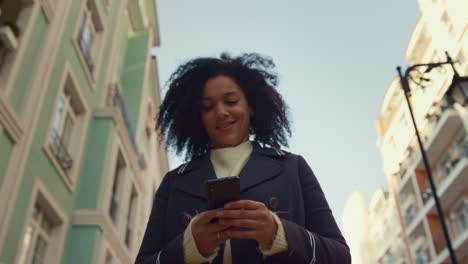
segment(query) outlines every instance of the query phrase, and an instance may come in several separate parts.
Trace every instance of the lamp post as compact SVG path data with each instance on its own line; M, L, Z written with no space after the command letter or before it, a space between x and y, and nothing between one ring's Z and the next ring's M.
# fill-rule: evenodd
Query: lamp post
M438 68L448 64L451 65L454 72L454 76L451 84L447 91L448 98L453 102L456 102L464 106L468 105L468 78L459 76L454 66L454 62L446 51L447 61L436 63L418 64L408 67L403 75L401 71L401 67L399 65L397 68L402 88L404 92L407 103L415 130L425 169L430 185L431 192L434 198L437 211L442 227L444 236L452 264L457 264L456 256L452 246L451 240L448 231L443 212L439 198L437 194L436 189L426 153L424 148L414 116L412 106L409 100L409 96L411 96L411 91L409 85L409 80L421 86L423 82L431 80L424 77L424 74L428 73L435 68ZM418 76L419 80L414 80L410 73L419 67L426 67L426 70Z

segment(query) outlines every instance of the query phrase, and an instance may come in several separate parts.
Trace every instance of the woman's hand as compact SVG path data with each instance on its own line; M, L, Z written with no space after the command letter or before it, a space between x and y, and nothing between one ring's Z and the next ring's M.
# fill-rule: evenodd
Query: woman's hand
M250 200L239 200L241 201L236 201L225 204L224 209L216 212L216 216L219 217L219 223L230 228L224 232L228 238L251 239L256 240L259 244L270 245L272 244L277 233L278 227L274 218L269 210L265 206L263 203Z
M215 209L198 214L193 220L191 224L192 232L197 247L199 252L205 257L212 255L217 248L229 238L225 232L222 232L228 228L218 222L211 223L211 220L217 217L216 214L220 209Z

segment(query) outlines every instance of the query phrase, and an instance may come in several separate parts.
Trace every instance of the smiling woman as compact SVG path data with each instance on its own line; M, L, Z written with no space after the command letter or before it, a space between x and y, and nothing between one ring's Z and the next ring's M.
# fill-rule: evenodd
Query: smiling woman
M187 163L166 174L156 194L151 214L136 263L317 263L350 263L349 249L337 226L321 188L313 172L301 156L286 152L278 148L287 145L287 137L290 133L290 125L287 113L287 107L280 94L276 91L277 77L272 71L274 65L271 59L255 54L246 54L233 58L223 53L220 58L197 58L179 67L169 80L169 88L160 109L156 127L162 139L167 138L167 145L179 153L185 152ZM238 176L241 201L228 202L221 208L208 210L203 183L210 179Z

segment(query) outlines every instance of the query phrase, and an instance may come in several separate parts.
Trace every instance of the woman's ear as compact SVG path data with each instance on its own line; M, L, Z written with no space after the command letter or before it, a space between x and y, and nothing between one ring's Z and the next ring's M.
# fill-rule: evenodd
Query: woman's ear
M254 115L254 112L250 106L249 108L250 117L251 119Z

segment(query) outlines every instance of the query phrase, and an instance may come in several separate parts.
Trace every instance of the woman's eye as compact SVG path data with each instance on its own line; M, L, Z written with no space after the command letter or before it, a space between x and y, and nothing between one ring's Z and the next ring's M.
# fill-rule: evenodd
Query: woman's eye
M213 106L211 105L203 105L202 107L202 111L207 112L211 111L213 108Z
M233 105L237 104L238 101L236 100L229 100L231 101L227 101L228 106L229 105Z

